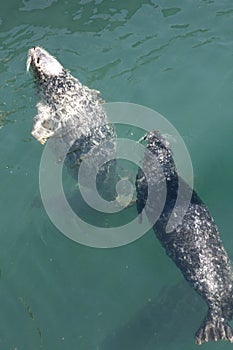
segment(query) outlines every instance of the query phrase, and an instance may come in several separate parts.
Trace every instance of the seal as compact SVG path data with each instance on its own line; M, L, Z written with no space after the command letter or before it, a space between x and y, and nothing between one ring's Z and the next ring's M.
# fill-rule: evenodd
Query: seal
M195 340L198 345L211 340L215 341L223 339L233 343L233 333L232 329L228 323L232 318L233 314L233 274L230 260L226 252L220 239L218 229L208 209L193 189L178 175L173 157L171 148L167 140L157 131L155 130L148 133L144 138L147 142L147 149L151 152L146 152L143 161L143 171L140 167L136 178L137 200L137 207L138 213L141 213L144 207L147 216L153 227L154 232L165 249L166 253L175 263L182 273L184 277L206 302L208 306L208 312L200 327L196 333ZM171 232L166 232L166 227L171 215L178 216L182 210L182 202L176 203L179 185L182 181L183 197L185 201L186 194L191 190L191 198L188 208L181 221ZM156 223L154 217L155 202L161 200L161 197L158 188L166 184L165 205ZM155 189L156 197L152 197L146 205L148 190L149 186ZM150 157L151 154L156 157L158 166L151 164Z
M39 101L37 105L38 112L34 119L32 134L41 144L45 144L48 139L53 137L55 151L59 160L63 148L67 146L69 150L66 156L66 164L76 179L78 170L80 164L89 151L95 148L95 156L88 159L89 165L89 169L95 169L98 174L97 183L109 180L112 184L112 179L110 175L114 173L115 166L114 161L106 163L104 166L100 167L96 164L98 159L102 164L110 159L114 159L114 147L115 131L113 127L109 122L103 107L104 102L100 95L99 91L91 89L85 86L59 63L58 60L41 47L37 46L30 49L28 55L26 66L28 71L31 66L35 81ZM87 174L86 184L90 181ZM101 174L105 176L105 180Z

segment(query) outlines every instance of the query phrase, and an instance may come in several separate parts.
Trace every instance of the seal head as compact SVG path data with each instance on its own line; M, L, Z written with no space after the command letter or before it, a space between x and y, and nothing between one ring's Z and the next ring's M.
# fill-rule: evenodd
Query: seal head
M71 142L78 140L83 136L87 137L92 136L95 140L96 127L102 126L108 124L107 117L102 107L103 102L98 91L90 89L80 83L80 81L71 75L58 61L58 60L41 47L37 46L32 48L28 52L28 57L26 65L28 71L31 67L34 76L39 100L37 104L38 113L34 120L34 124L32 134L37 140L43 144L50 137L58 133L60 135L69 133ZM109 135L110 128L106 125L106 131ZM102 139L106 136L103 132Z
M61 64L51 55L45 50L42 48L37 46L32 48L28 51L28 58L26 64L27 71L29 71L30 66L31 66L36 76L38 74L38 78L42 78L42 76L46 77L47 76L56 76L63 73L65 71L64 70Z

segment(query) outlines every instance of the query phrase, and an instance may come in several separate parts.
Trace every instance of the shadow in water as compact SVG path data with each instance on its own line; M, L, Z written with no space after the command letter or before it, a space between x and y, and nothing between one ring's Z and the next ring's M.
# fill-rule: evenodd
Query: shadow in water
M104 340L99 348L101 350L131 349L138 350L148 350L157 348L162 349L170 349L181 344L194 345L194 334L202 322L205 312L205 302L189 286L185 281L168 288L163 288L156 299L150 301L141 309L135 315L129 322L113 332Z

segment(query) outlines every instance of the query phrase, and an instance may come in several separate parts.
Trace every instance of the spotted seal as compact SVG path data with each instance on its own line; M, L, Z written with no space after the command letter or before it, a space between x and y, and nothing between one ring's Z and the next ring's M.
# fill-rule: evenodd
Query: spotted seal
M97 182L103 182L103 173L105 177L105 181L109 180L105 187L108 188L113 180L109 174L114 174L114 162L109 162L100 168L96 167L96 158L103 160L114 158L114 148L115 130L109 122L103 107L103 101L99 91L91 89L85 86L67 70L62 66L58 60L41 47L37 46L30 49L28 53L27 65L27 72L31 66L35 80L39 101L37 105L38 112L34 119L32 134L42 145L50 138L53 137L56 151L59 159L59 149L65 144L69 150L66 157L66 163L74 176L77 177L77 170L83 158L89 151L95 147L95 157L90 157L90 169L97 168L98 175ZM90 181L87 174L86 184ZM105 146L97 148L101 145Z
M211 340L215 341L223 339L233 343L233 332L228 322L233 317L233 274L229 258L220 239L218 229L208 209L199 197L196 192L191 189L178 174L175 165L172 152L168 141L157 131L151 131L144 137L147 142L147 148L156 158L160 166L152 166L147 153L145 153L143 164L144 172L139 168L136 180L137 196L137 208L140 214L144 207L149 220L153 225L153 229L165 249L167 254L175 263L181 271L185 278L190 284L202 297L206 302L208 306L208 312L202 324L196 333L195 340L198 345ZM191 199L187 210L182 220L174 230L170 233L166 232L166 227L171 214L178 215L182 209L182 202L178 206L176 203L179 183L182 183L184 192L183 199L185 199L186 193L191 190ZM154 225L154 202L161 200L157 185L161 186L165 183L167 190L164 207L160 216ZM157 196L150 201L145 208L147 194L149 185L156 188ZM162 167L163 174L157 170ZM149 174L146 179L145 174Z

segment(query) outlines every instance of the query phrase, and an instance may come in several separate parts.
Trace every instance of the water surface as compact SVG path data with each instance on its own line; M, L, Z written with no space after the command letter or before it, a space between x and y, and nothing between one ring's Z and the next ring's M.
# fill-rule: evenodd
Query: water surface
M1 317L0 348L5 349L29 350L34 349L72 349L87 350L119 349L197 349L192 338L206 311L204 303L186 285L179 271L167 257L151 231L137 241L129 245L113 249L96 249L83 246L68 239L57 230L50 221L40 201L38 178L40 159L43 149L30 135L36 102L31 75L25 73L25 62L28 49L35 45L40 45L56 56L70 72L88 86L101 91L106 101L121 101L137 103L155 109L166 117L177 129L183 137L190 152L195 172L195 187L209 207L219 226L222 238L229 254L233 258L232 222L233 172L232 148L233 73L232 62L233 6L231 0L215 1L194 0L138 1L54 1L14 0L0 4L0 88L1 92L0 105L0 185L1 189L0 220ZM206 344L207 349L230 349L231 344Z

